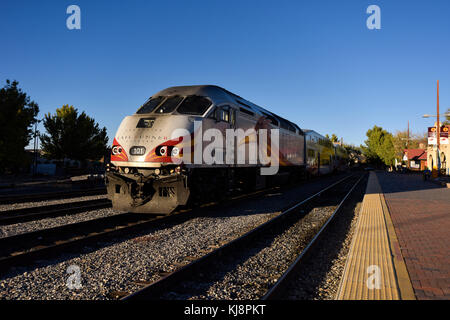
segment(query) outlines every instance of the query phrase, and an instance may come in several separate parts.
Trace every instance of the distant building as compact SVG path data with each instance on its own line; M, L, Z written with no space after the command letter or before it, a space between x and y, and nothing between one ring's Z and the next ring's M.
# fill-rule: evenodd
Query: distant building
M439 160L436 154L438 154L437 147L437 141L435 132L436 122L434 127L428 128L428 135L427 158L427 165L430 170L437 170L439 164L441 174L450 175L450 150L449 137L450 125L445 125L441 126L440 133L440 137Z
M427 150L425 149L405 149L404 152L403 158L402 160L406 162L406 166L409 170L416 171L422 171L426 169L427 167Z

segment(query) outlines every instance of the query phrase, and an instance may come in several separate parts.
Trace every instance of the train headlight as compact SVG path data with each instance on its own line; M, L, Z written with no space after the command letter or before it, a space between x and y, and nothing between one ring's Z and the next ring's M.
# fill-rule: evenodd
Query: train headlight
M159 149L159 156L163 156L167 155L167 146L161 146Z
M122 153L122 147L118 146L114 146L112 149L112 153L113 155L117 155L121 153Z
M171 155L176 157L177 156L179 155L180 151L181 150L177 147L173 147L171 153Z

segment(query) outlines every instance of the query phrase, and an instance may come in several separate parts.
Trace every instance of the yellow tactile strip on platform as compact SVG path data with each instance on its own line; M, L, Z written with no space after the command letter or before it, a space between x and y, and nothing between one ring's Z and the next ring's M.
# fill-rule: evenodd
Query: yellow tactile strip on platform
M381 190L378 180L374 172L370 172L369 180L351 246L346 263L343 277L336 298L340 300L397 300L400 298L392 256L387 228L384 216L382 203Z

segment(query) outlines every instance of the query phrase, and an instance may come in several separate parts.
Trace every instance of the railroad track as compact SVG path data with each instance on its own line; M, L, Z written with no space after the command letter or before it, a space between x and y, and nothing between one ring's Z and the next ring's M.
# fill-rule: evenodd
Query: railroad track
M0 225L7 225L52 217L56 217L65 215L69 215L87 211L111 207L112 205L110 200L105 198L101 199L87 200L67 203L43 206L39 206L9 210L0 212Z
M37 260L46 259L74 250L78 251L86 245L102 240L106 240L112 237L121 235L125 232L129 232L140 227L147 227L160 219L153 216L127 213L85 221L16 235L8 237L0 238L0 272L6 271L12 267L23 266L28 265Z
M285 187L272 187L266 189L233 197L225 202L214 202L203 204L195 208L181 209L169 216L161 216L127 213L60 226L16 235L0 239L0 272L6 272L12 267L27 266L38 260L50 259L63 253L74 252L80 252L85 245L95 245L101 241L107 241L114 238L132 235L155 226L168 223L180 223L200 215L214 206L229 206L243 200L258 197L277 190L281 190ZM15 220L39 218L43 215L64 214L58 209L39 212L33 212L34 208L25 210L16 217L11 213L4 217L3 225ZM79 211L91 210L95 206L107 206L106 201L100 201L74 209ZM70 212L70 204L65 204L63 211Z
M267 292L262 298L262 300L272 300L283 299L285 296L287 291L289 291L289 287L296 278L301 269L303 263L319 245L320 241L321 240L336 216L341 210L341 209L356 187L366 175L362 175L346 194L331 215L315 235L283 274L271 288Z
M71 198L84 196L99 195L106 194L106 187L99 187L95 188L89 188L77 190L67 190L55 192L39 193L22 194L4 195L0 195L0 204L22 203L24 202L39 201L55 199L67 198Z
M197 292L199 286L204 288L208 286L197 285L201 282L213 283L215 280L204 280L205 277L214 278L214 273L220 278L229 271L222 271L223 266L230 264L223 261L243 260L241 258L251 252L256 243L266 242L271 243L275 236L293 224L299 221L315 208L319 207L331 199L335 206L334 210L317 233L311 235L310 241L294 262L282 275L275 284L268 289L260 298L271 299L282 291L286 283L290 278L300 261L310 252L340 209L343 204L363 177L351 175L344 178L306 199L293 205L274 218L230 242L216 249L168 274L163 274L161 278L126 296L122 293L115 297L123 300L142 299L167 299L179 297L186 297L185 292L190 297L199 298L192 292ZM240 263L230 263L235 267Z

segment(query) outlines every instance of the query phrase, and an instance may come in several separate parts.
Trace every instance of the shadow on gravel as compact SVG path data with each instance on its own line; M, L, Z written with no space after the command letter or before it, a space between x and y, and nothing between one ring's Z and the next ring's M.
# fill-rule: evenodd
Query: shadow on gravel
M343 265L336 269L332 270L335 261L339 256L340 251L343 249L344 242L351 227L357 205L361 203L365 194L368 176L366 176L356 191L351 197L338 216L336 216L317 244L316 249L302 263L298 271L298 278L292 284L285 295L285 300L314 300L333 299L339 285L343 269Z
M157 299L174 299L179 300L192 299L242 299L242 295L246 299L257 299L262 297L270 287L274 284L280 273L277 266L273 266L273 271L269 265L258 281L261 282L261 278L264 284L259 283L256 292L254 287L250 289L254 296L250 297L241 294L241 290L254 286L254 283L247 282L241 284L238 279L233 279L234 286L225 293L215 297L214 292L207 293L214 283L229 282L234 270L238 270L250 259L254 256L259 255L266 248L271 247L277 238L314 210L323 207L333 207L338 205L348 189L323 196L313 201L291 216L287 217L275 226L270 228L270 232L265 232L266 236L249 239L243 247L230 248L227 252L222 255L220 259L208 262L208 267L201 268L207 270L220 270L220 271L196 273L187 277L185 281L177 284L177 288ZM310 226L300 229L304 232L302 246L306 246L318 230ZM253 268L261 268L261 265L257 264ZM229 250L234 250L230 254ZM243 271L241 275L247 273ZM270 261L266 259L265 263ZM261 254L265 257L265 253Z

